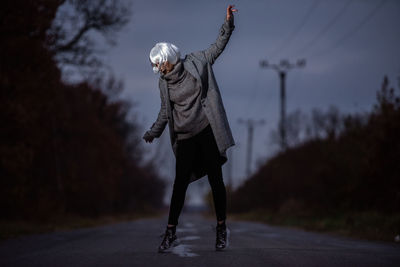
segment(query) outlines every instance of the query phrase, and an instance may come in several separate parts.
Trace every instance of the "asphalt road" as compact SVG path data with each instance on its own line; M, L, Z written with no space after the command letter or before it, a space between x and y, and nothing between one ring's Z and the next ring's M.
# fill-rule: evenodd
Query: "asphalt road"
M181 244L168 254L158 253L157 249L162 240L160 236L164 231L167 220L167 216L156 219L147 219L91 228L28 236L2 241L0 245L0 266L108 266L199 266L203 267L222 266L242 267L267 266L400 266L400 245L395 243L375 242L369 242L286 228L268 226L264 224L244 221L227 221L227 225L230 232L229 247L224 251L215 251L215 222L196 214L182 213L177 228L177 234Z

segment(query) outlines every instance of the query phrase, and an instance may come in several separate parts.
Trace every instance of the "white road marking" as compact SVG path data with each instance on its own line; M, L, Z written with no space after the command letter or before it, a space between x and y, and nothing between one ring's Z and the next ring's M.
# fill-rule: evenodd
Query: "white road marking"
M191 249L193 245L184 244L180 243L180 244L174 247L173 248L171 252L181 257L192 257L199 256L198 254L191 251ZM198 230L194 228L194 224L190 222L187 222L182 225L185 226L181 228L177 227L176 232L183 233L187 232L192 233L196 233L199 231ZM189 235L189 236L180 237L179 240L182 241L187 241L200 239L200 236L193 235Z
M191 248L192 246L193 245L181 244L172 248L172 253L176 254L181 257L191 257L200 256L196 253L191 252L190 246Z

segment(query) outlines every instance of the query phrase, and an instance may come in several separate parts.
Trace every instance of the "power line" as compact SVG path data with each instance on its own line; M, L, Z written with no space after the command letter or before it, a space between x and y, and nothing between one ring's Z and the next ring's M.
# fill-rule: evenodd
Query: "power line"
M336 24L336 23L339 19L345 12L351 3L355 1L354 0L350 0L346 2L339 11L318 33L315 37L300 49L297 52L296 50L296 54L302 53L308 50L317 43L320 38L329 31L332 26Z
M362 19L358 25L351 30L344 34L343 37L338 40L333 47L324 51L320 53L310 55L312 56L310 57L318 57L327 53L327 52L331 52L335 50L337 48L345 41L355 35L368 21L373 18L373 17L384 5L387 1L388 0L381 0L366 16Z
M350 4L356 0L348 0L342 7L339 11L318 33L315 37L298 51L304 50L308 50L318 42L336 23L343 15L350 5ZM362 20L358 25L348 32L340 39L336 43L331 49L326 49L324 53L316 54L312 54L312 56L319 56L329 51L332 51L338 47L342 43L352 36L363 27L388 0L382 0L376 5L374 9L369 12ZM301 22L294 30L291 35L288 36L282 44L276 48L274 53L277 53L283 50L297 35L304 26L320 2L321 1L315 0L310 7L303 18ZM258 81L256 76L256 81L254 81L254 85L252 89L252 97L250 97L247 105L245 106L249 107L251 103L252 99L254 99L258 92L256 85Z
M297 35L304 26L309 19L312 14L319 4L320 2L320 0L314 0L314 1L306 13L301 22L292 32L271 54L274 55L278 54L279 53L291 43L291 42Z

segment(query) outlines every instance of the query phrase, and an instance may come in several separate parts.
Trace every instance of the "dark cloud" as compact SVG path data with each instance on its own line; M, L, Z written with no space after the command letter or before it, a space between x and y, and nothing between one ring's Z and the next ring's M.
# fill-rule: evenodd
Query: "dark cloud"
M293 70L288 74L287 85L287 111L299 108L306 112L315 107L325 108L332 104L344 112L352 112L370 109L375 101L375 95L385 74L394 82L400 71L399 49L400 45L399 22L400 3L396 1L387 1L360 29L354 30L376 6L380 1L352 1L346 9L343 8L347 1L324 0L320 2L308 16L307 20L304 19L315 0L302 1L294 0L272 1L231 1L240 10L235 16L236 28L226 49L214 65L214 69L222 94L235 139L241 145L235 148L235 158L244 159L245 149L246 131L243 126L236 123L237 119L250 117L266 119L267 124L255 131L255 155L266 155L271 152L267 144L268 131L275 127L279 117L278 75L272 70L259 68L259 59L266 59L276 62L283 58L293 61L303 57L307 60L306 68ZM229 2L208 0L209 1L134 1L132 21L119 37L118 44L107 56L107 60L117 75L124 79L126 87L123 97L140 102L137 111L141 114L146 128L150 127L156 118L160 105L157 78L152 72L148 59L149 51L156 42L165 41L174 43L181 49L182 55L193 51L207 48L216 38ZM301 53L295 53L316 36L324 27L329 29L308 49ZM244 160L238 160L234 172L238 178L244 175ZM350 36L338 44L338 40L353 30ZM330 27L325 26L336 17L340 18ZM292 40L280 50L283 40ZM344 14L338 15L341 10L345 10ZM305 24L299 28L299 23Z

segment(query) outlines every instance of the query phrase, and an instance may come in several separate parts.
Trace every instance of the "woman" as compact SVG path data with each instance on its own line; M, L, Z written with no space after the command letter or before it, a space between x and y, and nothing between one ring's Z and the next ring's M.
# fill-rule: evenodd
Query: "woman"
M221 166L227 161L226 150L235 144L231 132L219 90L212 69L212 65L224 49L234 28L233 12L238 11L230 4L227 9L225 20L220 30L219 35L215 43L205 50L191 53L181 60L179 49L171 43L157 43L152 49L149 56L154 73L160 73L159 84L161 103L161 107L156 121L144 135L143 140L151 143L155 137L159 137L168 122L171 142L176 159L176 173L171 200L168 222L164 237L158 251L165 252L177 244L176 227L180 213L183 207L187 188L190 183L199 179L207 174L212 190L217 220L216 233L217 233L215 250L222 250L227 246L226 213L226 192L223 180Z

